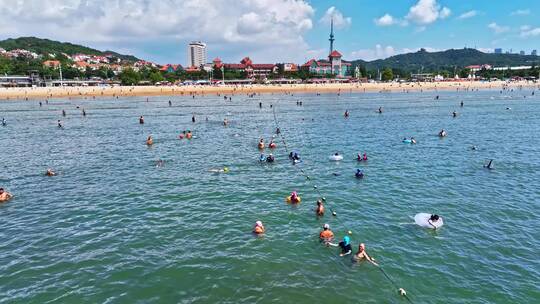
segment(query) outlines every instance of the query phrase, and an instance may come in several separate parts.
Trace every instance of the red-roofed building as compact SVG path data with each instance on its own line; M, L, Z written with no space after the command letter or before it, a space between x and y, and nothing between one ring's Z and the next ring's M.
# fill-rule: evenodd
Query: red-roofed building
M309 71L311 73L324 76L324 75L331 74L336 75L336 77L344 77L350 74L351 67L351 63L342 59L342 55L338 51L334 50L328 55L328 60L318 60L312 59L307 62L301 66L301 69Z
M160 68L160 71L169 73L173 73L183 69L183 67L179 64L166 64Z
M237 72L245 72L248 78L257 77L267 77L269 74L277 72L277 64L254 64L249 57L244 57L240 63L222 63L219 58L214 59L213 63L215 68L221 69L222 67L226 70L229 70Z
M49 67L50 68L57 69L60 65L60 61L56 60L48 60L43 62L43 66Z

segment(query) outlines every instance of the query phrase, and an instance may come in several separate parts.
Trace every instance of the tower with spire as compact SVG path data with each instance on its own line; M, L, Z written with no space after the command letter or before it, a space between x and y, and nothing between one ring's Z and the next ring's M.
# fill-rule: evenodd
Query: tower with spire
M332 53L333 49L334 51L333 45L335 38L334 40L333 25L333 16L331 19L331 29L329 41L330 41L330 53Z

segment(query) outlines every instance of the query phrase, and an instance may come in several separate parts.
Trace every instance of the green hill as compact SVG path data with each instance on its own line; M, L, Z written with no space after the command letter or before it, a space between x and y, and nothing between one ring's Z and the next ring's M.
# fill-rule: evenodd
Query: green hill
M101 51L87 47L65 42L61 42L33 37L21 37L14 39L8 39L0 41L0 47L6 50L21 49L25 49L36 53L42 55L65 53L71 55L79 53L91 55L101 55L110 54L120 59L133 62L140 60L132 55L125 55L110 51Z
M467 49L454 49L438 52L428 52L423 49L414 53L402 54L383 59L366 62L362 60L357 60L353 61L353 66L359 65L364 67L369 70L383 69L388 67L401 70L405 72L435 72L443 70L452 71L456 69L458 70L470 65L474 65L489 64L493 66L507 66L534 65L536 66L540 64L540 56L509 54L498 54L486 53L473 49L465 48Z

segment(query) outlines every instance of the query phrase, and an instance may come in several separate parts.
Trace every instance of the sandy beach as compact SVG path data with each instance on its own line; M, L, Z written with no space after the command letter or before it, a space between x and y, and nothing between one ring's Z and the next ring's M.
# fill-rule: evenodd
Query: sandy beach
M66 87L0 88L0 99L32 99L55 98L90 98L124 96L170 96L191 94L202 95L219 94L244 95L256 93L270 94L277 93L319 93L374 92L399 92L442 91L487 90L499 90L505 88L511 89L530 88L539 88L540 84L528 81L512 82L508 83L503 81L491 82L469 81L456 81L451 82L397 83L344 83L322 84L292 84L270 85L239 85L199 86L114 86Z

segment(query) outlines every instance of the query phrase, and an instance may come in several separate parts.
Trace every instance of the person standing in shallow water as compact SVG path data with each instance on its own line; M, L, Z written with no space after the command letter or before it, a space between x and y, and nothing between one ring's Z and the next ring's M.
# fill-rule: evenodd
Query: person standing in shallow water
M139 124L144 124L144 117L141 115L139 119Z
M192 115L192 123L195 123L196 121L195 117L196 116Z
M334 247L340 247L341 249L341 253L338 255L343 256L348 255L352 253L352 249L349 236L345 236L343 239L343 241L337 244L329 242L327 244Z
M317 206L315 210L317 216L324 216L325 209L323 203L321 199L320 199L316 201Z
M353 256L353 260L356 261L366 260L375 265L375 266L379 266L372 257L369 256L365 250L365 244L363 243L361 243L358 248L358 249L357 253Z

